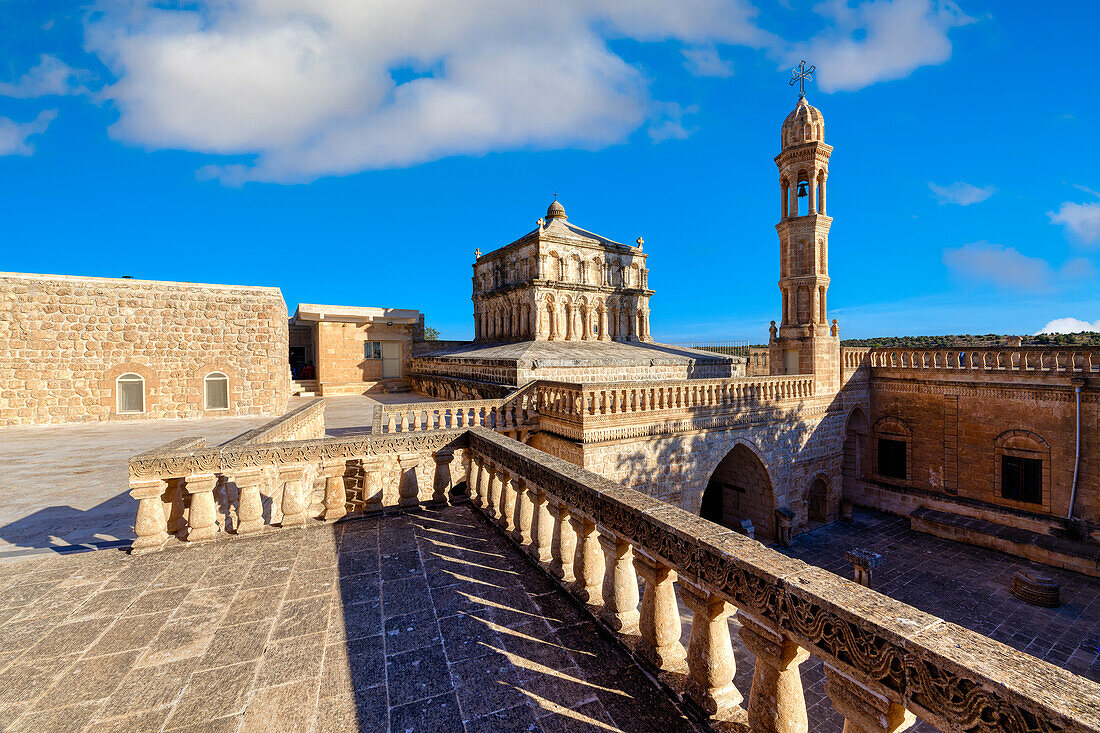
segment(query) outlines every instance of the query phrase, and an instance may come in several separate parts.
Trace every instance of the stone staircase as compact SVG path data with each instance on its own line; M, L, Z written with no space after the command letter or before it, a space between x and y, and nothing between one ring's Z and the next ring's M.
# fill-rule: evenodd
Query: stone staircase
M414 391L405 379L401 378L393 379L381 380L380 385L385 393L410 393Z
M291 396L313 397L320 396L320 386L318 380L291 380Z

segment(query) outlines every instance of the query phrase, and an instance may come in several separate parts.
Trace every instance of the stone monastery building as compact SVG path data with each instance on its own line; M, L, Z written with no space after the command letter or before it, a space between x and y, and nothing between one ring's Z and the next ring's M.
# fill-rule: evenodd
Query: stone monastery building
M626 245L579 227L556 199L534 230L486 254L478 252L472 270L473 342L424 341L424 317L416 310L301 304L290 318L278 289L9 273L0 276L0 425L21 425L233 415L284 415L290 394L350 395L401 385L446 402L385 405L375 411L372 434L412 433L482 424L578 467L770 543L844 516L854 503L908 516L916 529L1100 576L1100 408L1100 352L1084 348L862 349L841 347L838 323L828 315L829 256L828 172L831 154L822 114L802 97L782 124L778 156L778 299L767 348L747 358L657 343L651 334L647 255L642 240ZM350 509L364 509L370 460L348 472ZM376 470L401 475L408 467L396 462Z

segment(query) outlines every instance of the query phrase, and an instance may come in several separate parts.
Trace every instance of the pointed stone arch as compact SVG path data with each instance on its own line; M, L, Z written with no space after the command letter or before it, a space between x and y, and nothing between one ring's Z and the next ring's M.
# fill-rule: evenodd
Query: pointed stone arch
M773 542L775 529L775 493L771 475L754 446L739 439L715 468L703 493L700 509L701 517L740 531L742 520L749 520L752 524L755 538L765 543Z

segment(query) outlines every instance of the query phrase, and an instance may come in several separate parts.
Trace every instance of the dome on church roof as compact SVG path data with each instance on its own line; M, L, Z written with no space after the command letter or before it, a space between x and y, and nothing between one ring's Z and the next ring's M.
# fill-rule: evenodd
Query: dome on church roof
M567 219L564 208L560 202L555 199L547 209L546 218L551 219L559 218L564 220Z
M805 97L801 97L793 111L788 115L783 124L781 134L781 144L784 149L793 146L813 142L824 142L824 118L820 111L808 103Z

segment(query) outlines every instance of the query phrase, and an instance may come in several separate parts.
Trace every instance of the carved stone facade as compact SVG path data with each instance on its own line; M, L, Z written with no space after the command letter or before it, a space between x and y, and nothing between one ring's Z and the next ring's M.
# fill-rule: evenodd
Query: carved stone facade
M621 244L568 223L564 208L557 200L548 208L545 219L539 219L537 228L512 243L479 257L473 266L473 289L475 340L480 341L651 341L649 326L649 306L648 271L640 237L637 247Z

